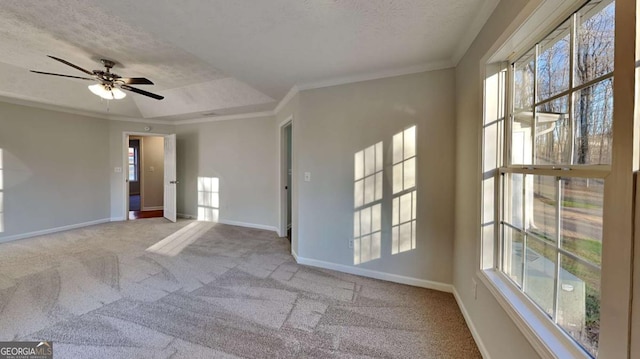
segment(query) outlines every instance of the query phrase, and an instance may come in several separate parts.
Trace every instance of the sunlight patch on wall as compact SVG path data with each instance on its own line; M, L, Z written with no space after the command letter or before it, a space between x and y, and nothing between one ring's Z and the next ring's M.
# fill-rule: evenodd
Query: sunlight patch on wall
M393 189L392 212L392 254L396 254L412 250L416 248L416 212L417 202L416 179L416 126L413 126L393 136Z
M197 219L200 221L214 222L218 222L219 216L219 178L215 177L198 177L198 215Z
M3 167L3 151L0 147L0 233L4 232L4 214L3 199L4 201L3 194L4 190L3 183L4 176Z
M354 238L353 242L354 256L354 264L359 264L380 258L381 254L381 214L382 208L381 203L383 195L383 142L378 143L358 152L354 156Z

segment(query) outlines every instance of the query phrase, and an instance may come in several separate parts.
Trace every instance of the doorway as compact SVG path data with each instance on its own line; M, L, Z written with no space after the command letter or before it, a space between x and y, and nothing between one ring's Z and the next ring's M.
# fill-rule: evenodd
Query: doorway
M280 236L288 238L291 243L292 237L292 195L293 191L292 170L293 157L292 148L293 135L292 130L292 118L289 119L280 125L280 137L281 141L280 146L281 151L280 168L281 202L281 213Z
M145 135L130 135L128 137L126 182L128 195L127 200L128 209L127 214L127 219L132 220L143 218L164 217L164 176L165 152L164 145L165 141L163 136Z

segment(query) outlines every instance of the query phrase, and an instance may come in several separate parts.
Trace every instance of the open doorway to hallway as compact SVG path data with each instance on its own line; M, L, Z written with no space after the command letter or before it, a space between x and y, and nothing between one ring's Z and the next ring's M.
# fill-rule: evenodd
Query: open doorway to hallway
M163 199L164 191L163 185L164 181L164 138L160 136L130 136L128 150L128 164L129 208L128 219L163 217L164 213L163 209L164 207Z

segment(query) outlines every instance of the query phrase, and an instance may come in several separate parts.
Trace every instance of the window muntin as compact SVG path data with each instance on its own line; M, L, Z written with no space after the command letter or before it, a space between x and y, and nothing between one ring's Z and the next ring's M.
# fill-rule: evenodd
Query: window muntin
M611 161L613 92L613 55L614 1L592 1L583 7L511 65L510 130L506 132L505 142L511 144L505 167L501 168L500 182L494 184L494 192L501 188L501 210L497 267L559 327L567 333L592 356L598 355L600 296L604 179L608 173ZM487 138L485 130L485 152ZM490 195L485 193L483 201Z

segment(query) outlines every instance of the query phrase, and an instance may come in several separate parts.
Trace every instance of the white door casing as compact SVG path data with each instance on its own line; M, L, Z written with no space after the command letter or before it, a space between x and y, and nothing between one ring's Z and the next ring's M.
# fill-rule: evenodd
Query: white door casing
M176 222L177 218L176 199L176 185L178 182L176 172L176 135L174 134L164 136L164 213L164 217L172 222Z

